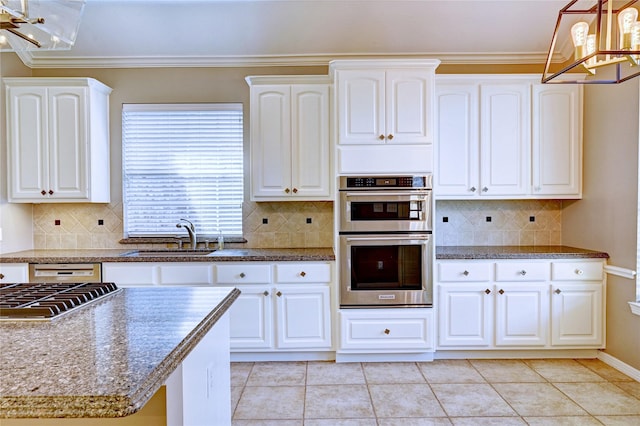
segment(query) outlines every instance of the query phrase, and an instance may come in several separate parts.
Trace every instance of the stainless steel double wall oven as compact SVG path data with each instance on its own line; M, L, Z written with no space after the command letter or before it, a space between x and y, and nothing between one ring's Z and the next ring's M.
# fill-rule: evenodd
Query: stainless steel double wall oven
M431 205L432 179L431 175L417 176L374 176L340 177L339 188L339 199L340 225L339 229L340 249L340 306L344 308L432 306L433 298L431 275L431 256L432 246Z

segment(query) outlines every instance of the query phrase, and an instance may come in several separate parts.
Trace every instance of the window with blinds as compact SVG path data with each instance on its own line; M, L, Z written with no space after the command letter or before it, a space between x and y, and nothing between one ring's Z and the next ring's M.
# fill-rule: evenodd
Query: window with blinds
M176 225L181 217L194 223L198 234L216 236L221 232L226 236L242 236L243 172L243 117L242 104L124 104L123 109L123 204L125 237L186 235L185 229L177 229Z

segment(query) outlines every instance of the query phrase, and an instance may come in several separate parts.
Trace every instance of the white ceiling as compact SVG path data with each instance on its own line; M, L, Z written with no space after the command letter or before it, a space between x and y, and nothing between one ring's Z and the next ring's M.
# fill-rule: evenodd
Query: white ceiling
M326 65L330 59L342 58L388 56L437 58L446 63L543 63L560 10L568 0L314 0L88 0L75 45L70 51L46 51L20 55L24 62L31 67L103 67L196 66L305 65Z

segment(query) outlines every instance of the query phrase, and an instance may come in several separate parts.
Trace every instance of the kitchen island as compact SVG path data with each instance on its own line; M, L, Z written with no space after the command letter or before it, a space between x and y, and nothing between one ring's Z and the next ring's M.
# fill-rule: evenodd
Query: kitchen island
M159 391L166 392L166 425L230 424L229 329L227 311L241 292L233 287L201 288L197 287L166 287L162 288L127 288L78 310L49 321L28 320L24 321L11 320L0 322L0 423L4 426L30 424L61 424L82 418L82 422L69 424L93 424L104 418L124 420L141 409ZM52 418L55 423L44 423Z

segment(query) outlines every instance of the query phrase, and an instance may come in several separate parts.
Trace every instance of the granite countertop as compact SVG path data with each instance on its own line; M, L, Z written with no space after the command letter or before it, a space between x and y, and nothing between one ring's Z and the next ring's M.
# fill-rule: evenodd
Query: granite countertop
M436 246L436 259L442 260L449 259L558 259L589 258L609 258L608 254L603 252L572 247L555 245L551 246Z
M0 321L0 418L27 417L120 417L132 414L142 408L176 368L229 308L240 292L232 287L169 287L165 288L127 288L76 311L71 312L51 321Z
M174 256L170 254L137 256L127 254L139 249L87 249L67 250L29 250L4 254L0 254L0 263L80 263L103 262L202 262L235 261L332 261L336 259L332 248L299 248L277 249L235 249L231 248L213 252L206 255L194 253L190 256L188 249ZM153 252L160 252L168 249L154 249Z

